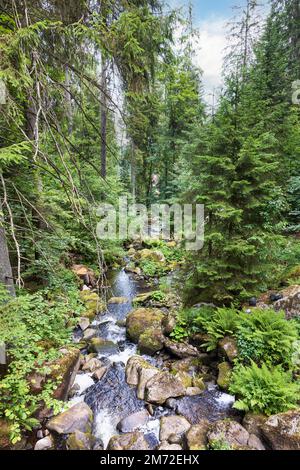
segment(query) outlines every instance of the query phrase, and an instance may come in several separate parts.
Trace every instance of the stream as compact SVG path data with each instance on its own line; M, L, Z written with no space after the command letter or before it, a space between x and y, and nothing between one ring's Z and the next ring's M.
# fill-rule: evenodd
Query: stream
M136 397L136 388L128 385L125 379L125 366L130 357L137 354L137 346L126 339L126 329L123 325L127 315L133 308L132 301L139 294L151 290L146 285L144 280L136 279L134 275L126 273L124 269L113 272L110 279L112 297L127 297L129 302L118 304L108 304L107 313L98 317L92 324L98 331L98 336L113 343L97 356L108 369L103 378L95 384L90 373L81 373L76 376L75 383L79 385L79 389L76 395L70 402L75 403L84 400L92 409L94 413L94 426L93 433L105 450L111 437L119 433L117 426L122 419L137 411L143 410L147 404ZM235 413L231 408L235 398L219 391L213 383L205 392L197 396L172 399L168 406L162 406L154 407L153 415L145 426L139 430L143 432L151 448L155 449L159 444L160 417L175 414L182 414L194 424L203 418L213 421L230 416L234 417ZM159 357L142 356L149 362L159 367Z

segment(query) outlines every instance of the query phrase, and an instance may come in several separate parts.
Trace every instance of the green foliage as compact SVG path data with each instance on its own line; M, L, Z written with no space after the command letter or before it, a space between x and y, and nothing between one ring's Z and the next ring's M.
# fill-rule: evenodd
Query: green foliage
M256 309L249 315L244 314L238 326L237 337L240 360L247 362L252 360L259 364L263 362L274 365L281 364L287 367L291 366L291 361L295 348L296 341L298 337L298 332L294 322L286 320L283 312L276 313L271 309L262 310Z
M139 263L139 265L145 275L149 277L156 277L164 274L165 272L165 267L160 263L153 260L147 259L142 259Z
M71 343L72 329L76 324L75 316L80 314L83 308L79 299L79 291L76 285L69 283L66 294L61 290L59 295L55 294L49 290L32 295L24 294L0 307L0 340L6 344L10 360L8 373L0 381L0 415L7 418L12 424L12 432L11 437L13 444L20 439L21 432L25 429L30 430L38 423L32 416L42 402L57 413L62 407L62 403L53 399L53 392L56 388L57 384L55 380L47 380L41 393L35 395L31 392L28 380L29 374L36 371L45 376L50 373L50 363L60 357L59 348Z
M227 336L234 336L238 330L238 326L240 322L240 317L235 309L218 308L213 315L210 322L207 323L206 327L206 331L210 337L207 347L208 351L216 349L219 340Z
M210 441L209 450L218 451L228 451L232 450L231 446L228 443L223 440L215 440L211 442Z
M292 382L292 376L291 372L285 372L281 366L268 367L264 362L260 367L252 361L249 366L238 365L234 369L229 390L233 394L237 395L238 399L234 405L235 408L246 412L261 413L268 415L284 412L297 407L299 396L300 384Z

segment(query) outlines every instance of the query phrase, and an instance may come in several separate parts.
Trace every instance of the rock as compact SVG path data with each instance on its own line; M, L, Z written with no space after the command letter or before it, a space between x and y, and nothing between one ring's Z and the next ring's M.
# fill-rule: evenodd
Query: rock
M89 341L93 338L97 336L97 331L95 329L91 328L88 328L84 331L83 340L88 342Z
M298 409L271 416L265 422L261 428L262 432L262 436L272 450L300 450L300 409Z
M190 451L204 450L206 449L207 439L207 434L209 427L209 421L207 420L202 420L199 424L191 426L191 427L187 433L185 438L187 447Z
M182 447L178 444L170 444L167 442L162 442L160 446L158 448L159 451L178 451L182 450Z
M249 306L252 307L256 307L257 305L257 299L256 297L252 297L249 301Z
M250 433L248 434L254 434L260 437L261 437L261 431L262 425L267 421L268 417L262 414L247 413L244 418L242 424L245 429Z
M191 357L185 359L174 361L170 364L170 371L175 374L179 372L185 372L192 376L196 375L201 364L199 360L199 359Z
M48 450L54 447L54 443L52 438L51 436L47 436L37 441L34 447L34 450Z
M75 432L69 435L67 441L66 440L67 449L70 450L91 450L93 443L93 438L91 434L92 433L84 433L78 430L75 430Z
M89 350L96 353L101 355L101 354L105 355L109 353L113 354L118 352L118 345L116 344L112 341L101 339L103 338L95 337L97 338L92 338L92 339L89 345Z
M91 269L84 265L73 265L71 268L74 274L75 274L84 282L86 286L90 286L94 287L96 284L96 278L95 273Z
M160 327L158 328L148 328L140 335L138 343L138 348L141 354L152 355L162 350L164 346L164 341L165 339L163 335Z
M82 329L80 330L84 331L88 328L90 324L90 320L86 317L82 317L79 319L78 326Z
M47 424L46 428L59 434L72 434L77 430L85 433L90 432L93 420L93 415L92 411L86 403L82 402L73 406L69 409L51 419Z
M169 441L170 435L175 435L180 438L190 429L191 425L183 416L179 416L175 415L176 416L166 416L161 418L160 423L160 441Z
M129 256L131 256L135 255L136 251L134 247L130 247L132 248L129 248L128 252L127 252Z
M170 314L167 315L166 314L162 321L162 330L164 335L169 336L173 331L176 325L176 319L174 315Z
M231 376L232 372L232 368L230 364L231 363L225 362L218 364L218 370L219 370L217 382L218 386L224 390L228 390L230 383Z
M37 439L43 439L44 435L43 436L43 432L44 431L41 430L37 431Z
M34 395L40 394L42 390L45 383L46 377L46 375L42 375L38 373L34 372L28 376L28 381L30 389L30 392Z
M123 327L122 328L126 327L126 319L121 319L116 321L116 325L119 327Z
M167 372L160 372L153 377L146 383L145 392L145 396L146 400L152 403L163 404L169 398L174 397L172 398L183 396L185 395L185 388L180 380Z
M83 372L84 371L94 372L97 368L98 369L102 367L102 364L100 360L94 357L95 358L92 358L86 362L84 364L82 368Z
M147 292L138 295L133 299L133 303L136 304L140 304L142 305L147 303L147 302L151 300L153 293L154 292Z
M104 313L106 310L106 305L104 301L94 292L92 292L89 290L85 290L80 292L80 297L83 303L84 303L87 310L84 316L88 318L90 320L94 319L95 315L99 313Z
M175 248L177 246L177 242L175 240L171 240L173 241L170 241L166 243L167 247L171 248Z
M192 396L201 395L203 392L203 390L198 387L188 387L186 390L186 396Z
M137 252L135 257L136 259L147 260L145 259L150 260L155 262L164 264L166 260L164 255L161 251L157 250L144 249Z
M135 266L131 266L129 265L125 267L125 272L135 274L139 276L140 276L142 272L141 269L141 268Z
M283 295L281 294L277 294L279 293L275 294L273 293L272 295L271 293L269 298L271 302L275 302L283 299Z
M134 310L127 315L126 322L127 334L130 339L136 343L138 343L140 336L149 328L157 328L161 327L162 320L164 315L159 309L141 308Z
M66 353L61 357L54 362L51 366L51 372L49 375L50 379L54 381L58 381L58 385L53 394L53 398L60 400L65 400L68 396L69 392L73 385L78 371L80 366L80 351L77 349L68 349Z
M178 378L182 383L185 388L191 388L193 384L193 377L188 374L188 373L183 371L179 371L175 376L175 378Z
M150 367L152 368L141 368L138 373L138 381L137 396L139 399L144 400L145 398L145 387L149 380L159 373L158 369L154 367Z
M256 435L252 434L251 433L248 441L248 445L251 449L263 451L264 450L266 450L265 447L261 441Z
M194 347L186 343L178 343L171 341L167 338L165 341L165 347L167 351L168 351L175 356L182 359L190 357L196 357L199 355L198 350Z
M232 448L247 447L248 441L250 436L247 430L237 422L233 421L226 420L222 420L211 424L210 428L207 434L208 442L212 444L217 441L220 442L220 441L225 443Z
M195 376L193 379L192 383L193 387L197 387L198 388L202 391L204 391L206 389L206 385L204 384L203 377L199 376Z
M140 381L140 374L141 370L151 370L156 372L154 373L158 373L160 371L154 366L153 366L140 356L132 356L128 361L126 367L126 382L130 385L138 386L138 385Z
M147 410L144 410L134 413L123 419L118 423L117 428L120 432L125 433L131 432L136 430L140 428L145 425L148 421L150 416Z
M109 299L108 304L118 304L129 303L130 301L131 300L127 297L113 297Z
M277 311L284 310L287 320L296 317L300 317L300 285L295 285L287 288L281 291L282 298L274 303L274 309Z
M131 432L133 433L128 433L120 435L113 436L110 440L107 449L108 450L122 451L123 450L149 450L150 448L148 443L144 436L142 432Z
M227 336L221 340L220 340L218 344L220 353L222 356L228 358L229 362L232 362L237 358L238 354L237 342L236 342L235 338Z
M92 377L97 381L101 380L104 375L107 371L107 367L102 367L97 369L93 372Z

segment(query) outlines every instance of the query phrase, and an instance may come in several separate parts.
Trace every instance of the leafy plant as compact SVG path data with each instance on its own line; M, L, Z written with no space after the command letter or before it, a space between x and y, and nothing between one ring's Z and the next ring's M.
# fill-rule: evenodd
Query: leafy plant
M235 309L231 308L219 308L209 317L207 313L203 316L204 315L200 316L195 320L195 324L202 328L209 335L210 339L206 344L208 352L216 349L218 341L226 336L232 336L236 333L240 321L240 317L238 313Z
M300 384L292 381L292 376L291 372L285 372L281 366L270 367L264 363L260 367L252 360L249 366L238 365L234 368L229 389L231 393L237 395L238 399L234 405L235 408L247 412L262 413L269 415L287 411L297 407L297 402L299 398Z
M253 360L259 363L264 362L275 365L282 364L286 366L290 366L293 353L295 348L294 344L298 337L297 327L294 322L287 321L283 312L278 313L271 309L265 310L256 310L250 315L244 314L241 321L238 326L237 337L239 352L241 359L247 362Z
M231 446L228 443L221 439L217 440L213 440L212 442L210 442L209 448L210 450L219 451L227 451L232 450Z

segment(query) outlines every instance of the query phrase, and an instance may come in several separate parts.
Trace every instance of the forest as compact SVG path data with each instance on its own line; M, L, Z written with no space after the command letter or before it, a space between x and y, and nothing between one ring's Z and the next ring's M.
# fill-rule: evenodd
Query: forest
M202 31L193 9L210 2L145 0L0 0L0 450L106 451L153 450L159 451L300 450L300 0L232 0L232 15L226 26L227 44L223 52L222 83L208 98L203 70L198 60ZM135 209L128 221L138 220L141 207L145 208L147 222L154 223L150 210L153 205L172 208L201 205L204 209L202 249L188 250L185 237L175 237L176 223L171 215L169 237L158 231L157 236L99 237L100 207L116 208L125 200ZM125 220L120 216L115 223L117 231Z

